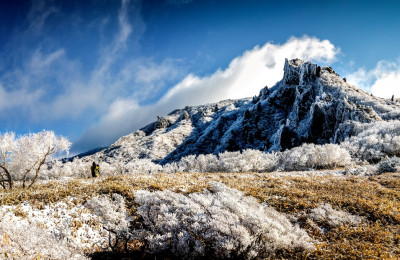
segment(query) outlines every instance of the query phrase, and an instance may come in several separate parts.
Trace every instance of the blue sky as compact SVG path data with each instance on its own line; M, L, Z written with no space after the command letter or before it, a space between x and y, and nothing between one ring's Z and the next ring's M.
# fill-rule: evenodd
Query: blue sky
M73 142L72 153L81 152L95 147L109 145L119 137L135 130L176 108L213 102L223 99L255 96L264 85L271 86L281 78L284 59L297 57L331 66L350 82L378 96L400 95L400 4L396 1L324 1L188 0L123 0L73 1L41 0L28 1L18 0L1 0L0 5L0 132L13 131L19 134L47 129L67 137Z

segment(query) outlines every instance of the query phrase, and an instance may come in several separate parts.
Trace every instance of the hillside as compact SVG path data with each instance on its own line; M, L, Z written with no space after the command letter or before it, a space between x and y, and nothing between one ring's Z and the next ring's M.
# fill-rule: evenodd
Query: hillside
M109 147L99 152L93 157L101 161L111 161L116 158L126 162L137 159L149 159L157 163L164 164L179 160L183 157L190 155L207 154L217 154L227 151L241 151L247 149L253 149L268 152L281 151L307 143L323 144L330 143L340 143L347 138L358 134L370 123L400 119L400 104L395 101L385 100L371 95L349 84L330 67L323 67L297 59L285 61L283 79L270 88L266 87L261 90L259 95L255 97L237 100L226 100L217 103L175 110L163 117L158 117L158 120L129 135L122 137Z
M199 236L195 238L211 250L203 252L209 258L218 259L235 258L258 259L262 256L273 259L397 259L400 255L400 173L393 173L370 177L350 177L341 175L339 171L309 171L286 173L188 173L148 175L144 174L103 177L93 180L82 178L64 181L53 181L40 184L33 190L16 189L10 192L0 191L0 259L86 259L85 255L92 259L188 259L195 243L178 236L179 232L191 231ZM253 240L256 235L251 235L251 224L258 226L259 216L267 222L261 224L272 225L264 234L269 240ZM298 249L287 244L283 249L279 245L283 238L289 241L300 233L305 244L298 243ZM284 232L289 224L285 217L299 229L289 237ZM194 202L208 203L205 196L210 196L214 204L203 208ZM218 217L206 223L201 219L218 212ZM223 192L215 190L215 182L228 186ZM260 211L264 208L274 208L280 214ZM227 215L226 204L231 206L232 215ZM163 240L161 235L172 234L169 240ZM252 255L247 251L241 252L241 248L255 250ZM184 209L192 211L193 216L186 215ZM249 212L255 216L249 216L240 212ZM270 251L264 251L263 245L268 247ZM149 221L153 215L157 220ZM255 244L244 244L251 240ZM277 225L282 231L274 230ZM194 229L199 224L205 226ZM225 225L232 225L231 230ZM234 226L241 229L234 230Z

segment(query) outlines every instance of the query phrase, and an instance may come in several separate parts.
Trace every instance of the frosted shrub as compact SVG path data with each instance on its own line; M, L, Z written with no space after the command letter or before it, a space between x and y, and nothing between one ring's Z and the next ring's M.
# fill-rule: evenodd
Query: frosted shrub
M219 166L218 161L216 156L212 154L207 154L205 155L201 154L197 156L196 160L194 160L196 163L193 168L199 171L200 172L218 172L220 167Z
M117 175L126 174L126 172L125 163L122 161L115 161L115 163L111 164L107 162L100 162L99 165L99 175L102 176L113 176ZM90 175L91 177L91 173L90 171Z
M176 171L188 172L268 172L280 169L288 171L297 170L322 169L346 166L351 163L351 156L347 150L335 144L318 145L310 144L305 144L299 147L296 147L284 152L265 153L257 150L248 149L241 152L230 152L226 151L216 156L211 154L203 155L190 155L182 158L179 162L165 165L163 169L167 172L178 172Z
M173 173L180 172L180 170L177 162L173 162L168 164L167 164L163 166L163 171L166 173Z
M238 151L236 152L229 152L227 151L223 153L218 154L219 158L220 169L224 172L244 172L246 167L246 160L243 155L243 154Z
M264 153L258 150L247 149L242 152L242 156L246 162L244 165L243 169L245 172L252 171L250 172L270 171L274 170L279 160L279 154L275 153Z
M218 164L216 156L212 154L207 154L205 155L191 155L181 158L181 159L176 165L176 170L178 171L195 172L214 172L218 171Z
M106 196L99 196L92 199L86 202L84 206L89 209L93 210L93 214L101 217L101 221L104 226L107 230L111 231L116 234L128 233L129 222L129 218L126 211L124 198L121 195L114 193L111 199Z
M398 172L400 169L400 158L396 157L392 157L390 158L386 158L383 160L378 164L377 174L381 174L387 172Z
M158 173L162 171L162 166L154 163L149 159L137 159L127 164L126 167L127 171L132 174L146 174L144 173L150 174L154 174Z
M258 203L254 197L246 196L240 191L230 188L220 183L212 182L209 190L199 193L194 193L187 195L172 192L167 190L163 191L150 192L145 190L135 191L136 202L140 205L136 212L143 218L144 230L136 230L137 239L144 239L149 253L171 255L182 258L191 259L200 257L215 258L235 258L252 259L270 257L282 250L297 250L302 251L315 249L306 232L297 226L293 226L287 218L272 208Z
M217 156L212 154L200 155L191 155L184 157L179 161L164 165L163 170L170 173L181 171L179 172L246 172L250 171L257 172L265 172L274 170L279 162L279 153L273 153L267 154L257 150L248 149L242 152L227 152L221 153Z
M115 159L114 160L110 160L106 163L107 162L100 162L100 175L105 176L112 176L124 174L154 174L158 173L162 171L162 166L154 163L149 159L135 159L131 161L127 162L121 160Z
M351 137L342 142L341 146L348 150L353 157L372 162L377 162L386 157L387 156L400 156L400 121L396 120L387 122L383 121L359 125L355 130L358 134Z
M126 211L124 198L120 195L115 193L112 196L111 200L106 196L99 196L92 199L85 203L85 207L93 210L93 213L101 218L101 224L103 224L103 228L109 232L109 247L113 250L119 247L120 242L126 244L130 237L129 226L131 220Z
M332 227L336 227L346 225L356 226L360 224L363 219L359 216L353 215L349 213L339 210L334 210L330 204L323 204L316 208L311 210L308 216L314 221L318 223L330 225L328 226Z
M21 222L15 223L9 218L2 218L0 221L0 259L63 259L67 260L72 259L87 259L87 258L65 242L57 239L40 228L27 222Z
M276 168L279 161L279 153L264 153L257 150L248 149L241 152L226 152L219 154L219 161L221 171L228 172L247 172L251 171L256 172L265 172L272 171Z
M375 175L376 174L377 168L375 165L371 165L367 164L368 165L358 165L354 167L350 167L345 169L344 174L348 175L367 176Z
M66 162L64 163L60 161L56 161L52 163L48 169L44 171L42 177L41 175L41 179L52 179L68 177L78 177L82 178L91 176L90 168L91 164L90 162L86 162L80 159L76 158L74 158L72 162Z
M324 169L346 166L351 163L351 157L348 151L335 144L316 145L314 144L303 144L302 146L296 147L291 149L284 152L281 158L281 168L288 171L295 170L320 169Z

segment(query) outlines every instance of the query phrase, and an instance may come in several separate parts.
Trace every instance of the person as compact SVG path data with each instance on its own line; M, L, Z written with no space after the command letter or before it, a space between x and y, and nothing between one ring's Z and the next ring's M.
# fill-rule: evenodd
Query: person
M99 173L99 165L97 165L94 161L91 167L92 178L93 177L98 177Z

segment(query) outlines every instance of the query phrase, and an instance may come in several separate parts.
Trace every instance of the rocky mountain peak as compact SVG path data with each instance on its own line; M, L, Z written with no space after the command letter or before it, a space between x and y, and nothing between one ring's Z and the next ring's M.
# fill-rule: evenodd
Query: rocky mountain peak
M305 83L315 79L320 76L321 71L321 67L317 65L310 62L305 62L300 59L293 59L291 60L285 59L284 71L283 82L288 85L302 85Z
M176 109L166 116L160 117L153 123L131 134L121 138L113 145L96 155L101 159L123 157L125 161L141 158L146 158L162 164L176 161L185 156L212 153L216 154L226 151L238 151L250 148L268 152L285 150L306 143L324 144L329 143L339 143L347 138L356 134L361 125L383 120L400 120L400 105L395 102L374 97L343 80L331 67L324 67L298 59L289 60L285 59L283 79L270 88L266 87L261 90L259 95L252 99L227 100L216 103L182 109Z

